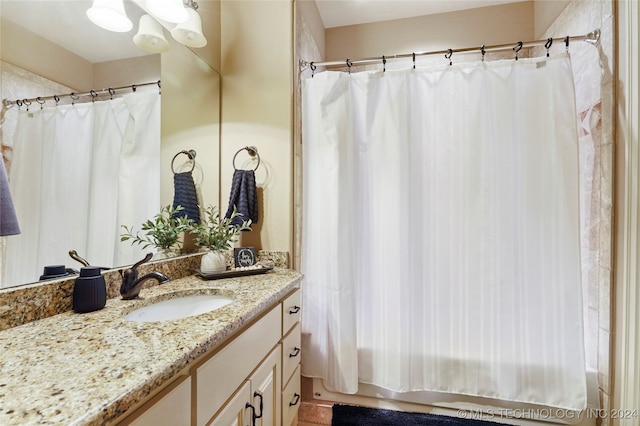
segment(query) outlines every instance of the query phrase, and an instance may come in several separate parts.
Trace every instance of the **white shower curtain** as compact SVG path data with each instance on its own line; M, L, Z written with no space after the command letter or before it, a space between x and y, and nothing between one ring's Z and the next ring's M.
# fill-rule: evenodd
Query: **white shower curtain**
M569 56L545 58L472 63L433 68L354 73L324 72L303 81L303 229L302 246L303 298L303 375L322 378L330 387L345 393L356 393L360 381L399 392L429 390L543 404L576 410L586 406L586 393L580 263L578 155L574 89Z
M37 281L45 265L65 265L76 268L82 267L68 256L68 252L73 249L93 265L108 267L132 263L144 256L141 249L119 241L120 225L137 226L154 215L160 210L160 94L150 93L133 93L112 100L44 108L34 107L19 112L13 147L10 182L22 234L7 240L4 286L27 282Z

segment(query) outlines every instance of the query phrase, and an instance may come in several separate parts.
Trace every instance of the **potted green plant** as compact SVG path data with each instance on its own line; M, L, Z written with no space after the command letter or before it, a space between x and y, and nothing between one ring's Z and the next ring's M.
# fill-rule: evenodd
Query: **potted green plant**
M201 262L201 272L206 274L222 272L226 270L227 263L224 253L230 249L233 243L237 241L237 238L241 231L250 230L251 219L238 223L234 223L234 219L243 215L237 212L235 205L230 218L221 217L218 208L214 206L210 206L204 210L204 214L200 224L196 224L192 222L189 232L195 236L195 244L208 250L203 256Z
M134 233L133 227L121 226L126 231L119 237L122 242L130 240L132 245L135 244L142 245L143 250L149 247L155 247L163 257L169 257L176 256L180 250L175 250L179 242L180 233L187 231L193 227L193 220L186 217L179 217L175 214L183 210L182 206L178 206L174 209L170 204L161 209L159 213L141 225L141 230Z

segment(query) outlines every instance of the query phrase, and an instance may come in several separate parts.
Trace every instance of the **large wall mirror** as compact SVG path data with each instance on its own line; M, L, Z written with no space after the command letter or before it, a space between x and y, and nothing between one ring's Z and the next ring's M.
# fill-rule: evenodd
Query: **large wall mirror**
M219 2L202 1L198 9L209 44L201 48L188 47L173 40L166 22L162 22L169 49L162 53L151 53L140 48L132 40L138 30L140 17L147 13L144 0L124 0L125 12L134 25L130 31L119 33L106 30L95 25L87 18L86 11L92 4L92 0L0 0L0 72L0 98L11 100L96 91L108 88L128 87L111 96L107 93L93 101L106 103L132 93L135 84L137 94L159 94L159 169L142 171L142 179L152 180L146 184L159 187L159 204L150 206L137 185L129 185L128 191L133 202L132 212L144 211L144 218L149 219L163 207L172 203L174 196L174 173L191 169L198 193L198 201L203 204L219 204L219 155L220 77L215 68L219 66L219 35L214 34L219 25ZM90 237L94 245L116 244L126 255L117 262L110 264L83 252L83 247L76 247L66 241L66 234L85 228L86 218L102 212L83 211L76 198L67 196L39 207L39 217L51 227L56 227L55 217L74 214L78 227L58 227L60 237L40 241L36 249L51 254L43 264L30 265L19 278L14 274L6 280L7 262L13 264L10 239L19 239L34 226L18 212L22 234L1 238L0 289L38 281L44 273L44 266L61 264L78 270L82 265L69 257L68 250L76 250L93 265L111 267L123 266L140 260L147 250L118 240L120 234L100 237ZM18 115L27 113L27 105L3 107L0 126L5 164L12 167ZM56 160L50 168L61 171L81 166L73 153L62 161ZM125 214L121 224L139 229L142 222L140 215ZM89 95L84 99L59 99L59 105L74 103L76 107L93 102ZM132 150L128 164L144 164L146 153ZM57 108L52 99L41 106L35 102L28 106L33 114L42 108ZM185 156L178 156L172 164L176 154L184 150L196 151L195 165ZM104 211L121 208L117 203L104 201L100 206ZM151 126L144 115L134 124L145 130ZM109 199L91 187L89 197ZM14 200L32 196L21 191L13 194ZM102 156L94 156L92 167L101 166ZM85 148L83 144L75 142L79 152ZM34 162L33 173L39 173L39 166ZM140 85L160 81L161 85ZM75 130L67 130L70 139Z

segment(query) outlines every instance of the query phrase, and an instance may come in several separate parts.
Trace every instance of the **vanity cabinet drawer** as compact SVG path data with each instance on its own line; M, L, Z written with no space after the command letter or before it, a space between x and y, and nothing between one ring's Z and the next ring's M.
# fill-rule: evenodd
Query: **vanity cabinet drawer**
M298 323L294 328L282 341L282 383L285 384L289 381L291 375L300 363L301 357L301 343L300 324Z
M282 422L283 426L290 426L297 418L297 414L301 401L301 389L300 368L298 365L293 376L284 389L282 395Z
M273 309L203 364L196 369L196 402L197 426L205 425L259 364L270 351L277 345L280 338L281 310L280 306L273 307Z
M297 291L284 300L282 304L282 315L283 319L282 336L286 335L289 331L296 323L300 321L301 315L301 291L297 289Z

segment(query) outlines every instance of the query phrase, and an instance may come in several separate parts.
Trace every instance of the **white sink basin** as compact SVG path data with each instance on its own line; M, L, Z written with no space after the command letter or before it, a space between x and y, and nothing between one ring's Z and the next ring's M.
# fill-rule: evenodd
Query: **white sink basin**
M226 296L214 295L190 295L162 301L140 308L124 316L125 320L137 322L150 322L180 319L203 314L216 310L232 302L234 300Z

